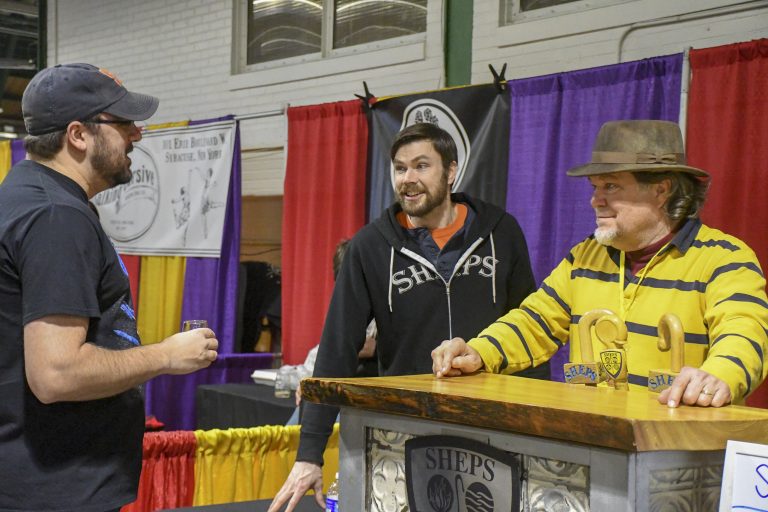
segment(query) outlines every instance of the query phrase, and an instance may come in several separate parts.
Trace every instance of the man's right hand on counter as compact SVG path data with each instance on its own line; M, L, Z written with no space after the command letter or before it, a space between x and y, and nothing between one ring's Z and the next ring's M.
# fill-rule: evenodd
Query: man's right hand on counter
M432 368L434 374L437 378L458 376L464 374L473 373L483 368L484 364L477 351L470 347L462 338L457 337L450 340L445 340L436 348L431 353L433 364Z
M325 505L323 490L322 470L320 466L313 463L296 461L289 475L281 488L275 496L267 512L278 512L287 501L288 504L284 512L292 512L301 499L309 489L313 489L318 504L324 509Z
M691 367L683 367L669 388L662 391L658 398L659 402L673 408L683 405L706 407L721 407L729 404L733 400L728 384L715 376L700 369Z

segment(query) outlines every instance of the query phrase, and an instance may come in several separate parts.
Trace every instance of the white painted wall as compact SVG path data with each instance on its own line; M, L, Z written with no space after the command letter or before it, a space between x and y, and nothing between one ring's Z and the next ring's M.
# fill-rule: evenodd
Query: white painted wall
M499 28L499 13L498 0L474 0L472 83L490 82L489 64L499 71L505 62L507 79L531 77L678 53L690 47L703 48L768 37L768 0L633 0L618 2L614 5L580 10L574 13L527 21Z
M216 117L229 114L246 117L241 122L242 148L254 151L244 153L244 195L281 195L285 161L280 151L286 136L285 117L281 114L287 105L304 105L351 99L363 92L363 80L377 96L409 93L443 87L443 0L429 0L426 42L416 49L408 46L407 55L394 55L404 62L390 65L377 52L328 60L321 65L310 63L238 75L232 73L233 0L49 0L48 65L65 62L89 62L114 71L131 89L161 97L160 107L152 122L165 122ZM488 63L499 69L507 62L507 78L522 78L680 52L688 47L700 48L768 37L768 0L630 0L620 4L500 27L498 0L474 0L472 84L491 81ZM310 75L300 80L292 80L292 76Z

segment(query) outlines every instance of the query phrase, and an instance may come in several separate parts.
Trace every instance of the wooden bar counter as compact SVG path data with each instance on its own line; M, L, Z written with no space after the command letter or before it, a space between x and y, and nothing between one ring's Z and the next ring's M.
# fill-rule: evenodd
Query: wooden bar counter
M717 510L724 453L727 439L768 444L768 411L733 405L718 409L683 406L673 410L657 402L657 395L638 390L622 391L482 373L474 375L436 380L432 375L339 379L307 379L302 382L302 394L307 400L341 407L340 464L341 508L346 511L404 510L407 503L404 481L404 444L407 439L427 435L451 435L479 441L519 456L523 477L521 511L570 510L582 511L625 510Z

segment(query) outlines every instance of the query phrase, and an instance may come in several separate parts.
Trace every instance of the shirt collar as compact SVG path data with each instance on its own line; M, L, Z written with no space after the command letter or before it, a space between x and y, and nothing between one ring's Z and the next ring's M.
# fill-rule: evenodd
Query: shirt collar
M689 249L695 240L701 226L701 220L698 218L687 219L681 226L677 233L669 243L667 250L669 250L669 247L674 246L683 254Z
M695 240L702 223L699 218L692 218L685 221L675 235L666 246L661 253L668 252L672 246L676 247L683 255L688 250ZM609 256L619 267L621 251L609 246L607 249Z

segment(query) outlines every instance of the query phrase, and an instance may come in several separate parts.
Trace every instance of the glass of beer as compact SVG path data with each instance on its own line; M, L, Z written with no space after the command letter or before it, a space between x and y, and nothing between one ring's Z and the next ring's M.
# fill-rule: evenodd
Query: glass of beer
M184 320L182 331L187 331L200 328L207 328L208 324L207 320Z

